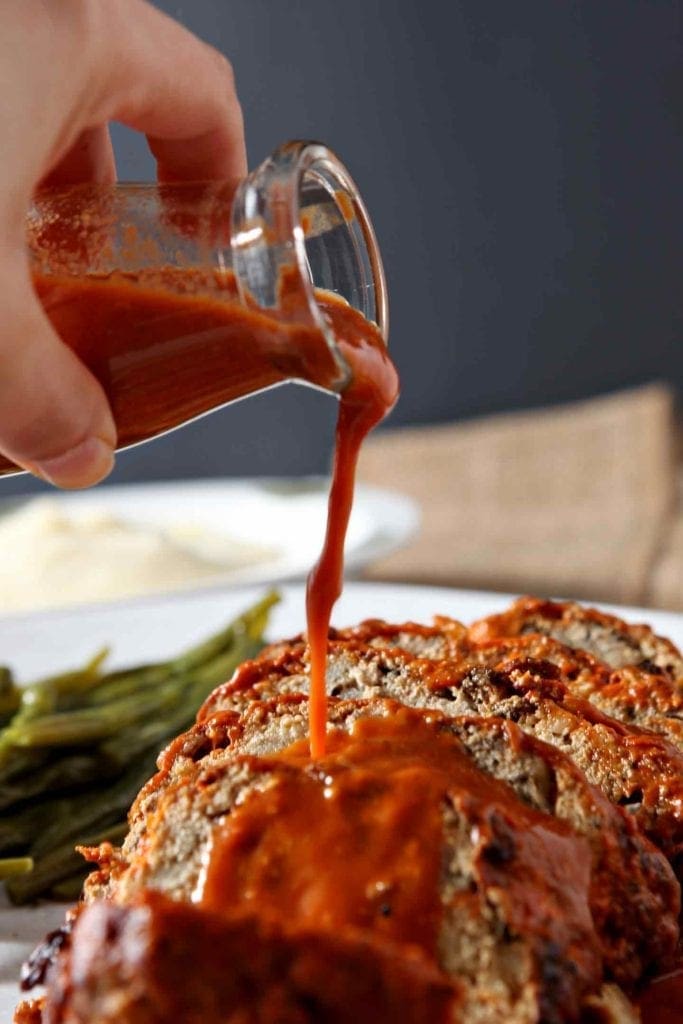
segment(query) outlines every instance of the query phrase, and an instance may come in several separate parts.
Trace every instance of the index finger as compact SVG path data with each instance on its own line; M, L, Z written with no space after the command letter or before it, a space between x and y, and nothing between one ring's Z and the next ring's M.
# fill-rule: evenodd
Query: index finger
M94 5L99 58L93 70L98 86L99 97L94 113L94 123L116 120L145 133L157 162L159 179L165 181L211 180L244 177L247 167L243 122L231 65L224 56L144 0L110 0Z

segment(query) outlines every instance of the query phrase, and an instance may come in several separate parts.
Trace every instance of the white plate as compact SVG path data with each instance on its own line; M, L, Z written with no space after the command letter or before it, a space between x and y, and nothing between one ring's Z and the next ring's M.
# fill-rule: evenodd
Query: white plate
M22 682L78 664L104 644L113 644L112 665L124 665L148 659L163 659L212 632L260 596L262 588L254 588L141 600L78 611L55 611L0 619L0 661L13 666ZM511 598L507 595L429 587L348 583L334 613L334 623L340 627L372 616L397 621L407 620L430 621L434 614L446 614L467 622L503 609ZM11 1013L19 997L16 982L21 963L46 932L63 921L64 907L55 904L26 909L10 909L0 896L0 1021L11 1020ZM304 628L304 592L301 584L281 587L283 601L273 611L269 635L272 640L299 632ZM683 615L639 609L616 608L616 612L631 621L647 622L659 633L683 647Z
M66 514L77 516L85 510L101 510L134 525L164 530L189 525L199 538L203 531L215 539L222 534L231 540L273 551L265 559L227 569L201 581L188 579L184 592L304 578L319 555L325 527L329 480L322 478L262 478L229 480L204 480L104 487L83 493L50 495L50 501L57 501ZM402 544L418 530L420 518L418 506L407 496L361 484L357 486L347 537L345 559L347 575L356 572L369 562L384 556ZM9 500L6 508L16 507L16 502Z

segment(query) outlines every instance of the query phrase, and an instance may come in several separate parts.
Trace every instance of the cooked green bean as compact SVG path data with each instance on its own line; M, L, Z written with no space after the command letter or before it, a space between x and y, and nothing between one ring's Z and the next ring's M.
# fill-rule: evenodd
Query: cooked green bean
M112 760L100 749L96 749L91 753L87 752L69 753L47 761L39 771L25 772L15 779L4 783L0 791L0 831L3 816L16 810L28 801L43 795L49 796L70 791L76 792L82 788L92 786L93 777L98 777L104 782L119 774L123 765Z
M10 669L4 666L0 666L0 725L4 725L17 711L21 702L21 689L15 683Z
M88 873L88 869L81 855L74 849L74 843L69 841L55 847L43 858L35 862L32 870L27 873L10 877L6 883L7 892L14 903L21 904L33 901L67 879L71 879L80 871L82 879ZM79 841L79 845L95 846L107 840L117 843L125 836L125 826L120 825L101 828L85 835Z
M22 903L44 895L63 897L75 893L88 869L73 851L76 844L95 845L104 839L125 836L127 810L142 785L154 771L159 749L191 724L198 708L214 687L229 677L239 664L259 652L271 607L280 598L271 592L227 627L173 659L106 673L101 668L107 651L102 651L82 669L49 677L22 690L15 685L8 670L0 668L0 716L4 697L18 690L20 695L6 698L14 702L14 713L0 733L0 856L13 855L0 864L34 864L28 875L14 876L6 884L11 899Z
M22 690L20 704L16 713L5 728L0 731L0 766L9 762L12 756L13 748L19 745L16 740L26 725L45 715L58 711L61 703L66 698L96 686L101 676L100 667L108 653L106 649L101 651L81 670L71 671L45 679Z
M0 859L0 880L8 879L18 875L25 874L33 870L34 863L31 857L17 857L15 858L8 858Z
M148 693L132 695L99 707L44 715L17 727L13 736L13 743L19 747L78 746L96 742L116 734L122 729L147 720L150 716L172 710L179 700L178 687L172 680Z
M156 750L147 753L130 766L124 775L114 783L102 788L94 796L91 791L45 804L43 809L51 811L48 823L32 840L29 847L31 855L37 859L54 847L60 845L68 839L74 843L81 842L82 835L96 828L103 828L106 824L124 820L130 806L141 786L155 770Z
M88 872L88 865L82 862L79 870L73 874L63 879L50 887L45 893L39 895L44 895L53 900L63 902L75 902L80 898L84 880Z

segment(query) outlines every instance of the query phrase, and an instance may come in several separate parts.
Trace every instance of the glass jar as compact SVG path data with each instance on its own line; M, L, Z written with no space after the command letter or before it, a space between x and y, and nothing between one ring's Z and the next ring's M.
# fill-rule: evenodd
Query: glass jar
M56 331L98 378L109 399L117 426L119 450L162 434L225 404L287 381L299 382L340 394L352 374L334 329L334 308L347 304L376 326L385 343L388 330L387 294L380 255L368 214L350 175L331 150L315 142L286 142L263 163L240 183L191 185L120 184L112 187L85 185L41 192L28 214L27 234L35 289ZM0 475L21 469L0 456Z

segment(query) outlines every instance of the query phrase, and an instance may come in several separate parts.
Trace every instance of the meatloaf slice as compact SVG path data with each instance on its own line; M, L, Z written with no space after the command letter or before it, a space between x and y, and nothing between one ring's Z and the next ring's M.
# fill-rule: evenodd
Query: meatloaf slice
M683 688L660 675L636 666L627 666L610 673L609 679L601 686L595 688L588 696L589 701L606 714L628 724L633 724L663 736L683 751Z
M550 637L539 634L526 634L521 636L494 639L464 646L458 661L464 666L475 665L505 671L523 668L527 664L545 662L555 667L557 676L571 694L588 700L606 714L629 725L635 725L666 737L679 748L683 750L683 690L661 669L654 666L626 666L620 669L611 669L603 662L581 650L571 648Z
M302 638L276 645L240 670L204 704L196 725L161 754L158 774L144 787L131 810L129 835L120 851L107 844L86 852L96 863L72 936L53 957L44 1024L160 1024L174 1018L186 1024L298 1024L305 1021L440 1020L463 1024L631 1023L637 1016L610 977L627 989L668 964L677 942L680 890L668 863L638 829L637 819L664 845L675 864L683 849L683 756L664 739L631 724L647 724L676 740L677 650L646 630L573 606L524 599L497 621L467 627L442 617L429 626L368 621L350 630L333 631L328 671L330 700L327 755L313 763L308 754L307 655ZM573 647L579 624L592 638L590 652ZM177 983L187 957L192 957L192 979L183 987Z
M475 638L486 634L489 621L493 622L492 632L496 633L498 616L475 625L470 632L457 621L438 615L431 627L412 623L393 624L380 620L368 620L355 627L331 631L331 639L361 642L374 647L394 647L423 658L449 660L463 675L476 666L506 671L531 660L548 662L558 670L560 679L573 695L587 699L607 715L625 723L642 727L665 737L683 751L683 679L679 686L667 671L653 662L643 662L614 669L594 655L561 642L544 633L518 633L511 636L494 636L481 641ZM297 637L288 644L274 645L263 652L262 657L269 659L305 652L303 638ZM646 627L635 627L637 632Z
M41 1011L42 1000L21 1004L15 1016L15 1024L272 1024L356 1024L363 1020L400 1022L404 1024L456 1024L461 1018L458 986L416 956L403 955L398 961L392 950L375 941L277 929L255 917L225 919L148 889L124 907L100 901L86 908L77 923L70 952L62 958L51 978L49 1005ZM580 1019L583 1024L640 1024L640 1015L616 985L604 985L600 992L585 999Z
M409 1024L444 1024L457 1020L458 987L418 953L400 952L369 937L339 936L326 932L287 929L254 915L227 916L210 913L185 901L178 902L152 890L139 892L126 907L102 901L89 905L79 917L68 952L61 956L49 979L49 996L41 1024L320 1024L344 1024L361 1020L400 1021Z
M522 733L512 722L467 717L454 719L447 729L457 737L478 769L511 785L518 797L536 809L556 816L589 841L592 868L591 905L608 973L625 985L634 982L646 971L666 961L676 941L679 889L665 859L641 834L627 814L611 806L566 756ZM161 793L200 762L206 766L231 761L238 752L263 757L304 738L307 726L305 697L295 696L253 705L241 716L234 712L216 713L172 744L160 760L161 772L141 794L131 813L131 832L124 846L124 862L133 868L122 881L117 867L114 872L114 891L129 896L129 887L149 884L147 866L138 878L141 863L136 852L147 843L147 821L156 819ZM396 716L401 706L392 701L378 700L367 702L334 702L330 709L331 721L348 729L356 715L378 714ZM111 886L106 877L103 889L102 879L90 881L91 892L108 895ZM652 919L662 922L656 930L651 930ZM184 848L174 860L187 857Z
M626 808L654 843L660 847L679 873L683 873L683 754L659 735L630 727L605 715L587 701L572 695L548 662L527 660L520 664L510 663L507 671L473 667L470 661L419 659L398 648L371 647L354 640L330 642L327 679L329 695L349 699L388 696L411 706L435 708L448 715L498 716L516 722L522 730L565 752L613 804ZM246 663L230 682L215 690L197 716L200 722L219 709L245 710L254 700L271 699L281 693L308 693L308 672L305 645L296 643L288 652Z
M480 620L469 629L470 639L479 642L498 637L536 633L548 635L572 648L578 648L593 654L615 670L628 666L651 667L660 670L673 680L683 679L683 656L672 642L657 636L647 625L630 625L618 617L570 602L557 602L528 597L518 599L506 612Z
M88 896L127 905L144 889L160 890L175 900L202 900L208 884L205 869L209 853L223 843L234 843L241 853L218 873L225 890L217 906L227 915L254 911L254 893L268 893L258 908L264 918L309 929L325 925L339 935L371 933L398 946L418 947L461 989L460 1021L481 1024L577 1020L582 997L599 986L607 940L596 931L605 898L594 883L600 868L587 833L596 825L616 851L623 837L610 830L611 811L571 764L506 723L473 720L450 723L443 716L388 701L338 703L330 709L329 755L312 765L307 753L307 701L293 698L256 706L243 716L227 712L182 736L161 758L161 773L144 788L130 813L131 831L119 855L104 850L102 869L87 885ZM345 829L325 844L327 801L339 778L349 778L355 788ZM440 841L431 868L413 872L411 850L422 842L425 812L438 811ZM655 940L659 950L676 942L674 916L651 905L663 921ZM381 801L388 785L409 802L400 813L390 812ZM651 956L653 947L626 939L631 965ZM260 857L272 834L278 869L262 872ZM637 878L628 880L629 900L653 899ZM357 744L372 746L374 759L358 762ZM675 901L675 888L664 867L661 884ZM585 815L584 835L578 835L569 819ZM373 859L390 850L387 871ZM370 802L367 835L363 824L365 800ZM341 894L344 909L339 916L333 909ZM293 778L297 783L296 797L288 797ZM287 890L281 903L276 894L279 885ZM439 923L431 938L432 917Z
M443 616L435 616L432 625L408 621L401 624L394 624L378 618L367 619L354 626L343 628L329 628L329 640L344 640L385 647L398 647L421 657L440 658L456 656L469 645L468 627L456 620ZM302 633L289 639L271 644L262 649L261 656L267 659L274 658L306 642Z
M572 694L587 699L606 714L630 725L637 725L666 737L679 748L683 750L683 679L676 682L665 666L671 658L659 657L659 663L641 659L642 652L639 647L635 656L639 662L614 669L593 654L561 642L546 633L517 633L510 636L493 636L481 641L476 638L487 634L489 619L474 625L469 634L461 624L444 617L437 617L433 626L426 627L408 623L398 625L372 619L350 629L334 631L335 639L362 639L372 646L394 646L421 657L448 659L461 665L463 673L475 665L505 671L530 659L549 662L557 668L561 679ZM497 631L501 617L493 617L492 633ZM639 638L644 627L626 627L634 630ZM648 636L648 642L668 643ZM623 625L612 617L601 616Z

